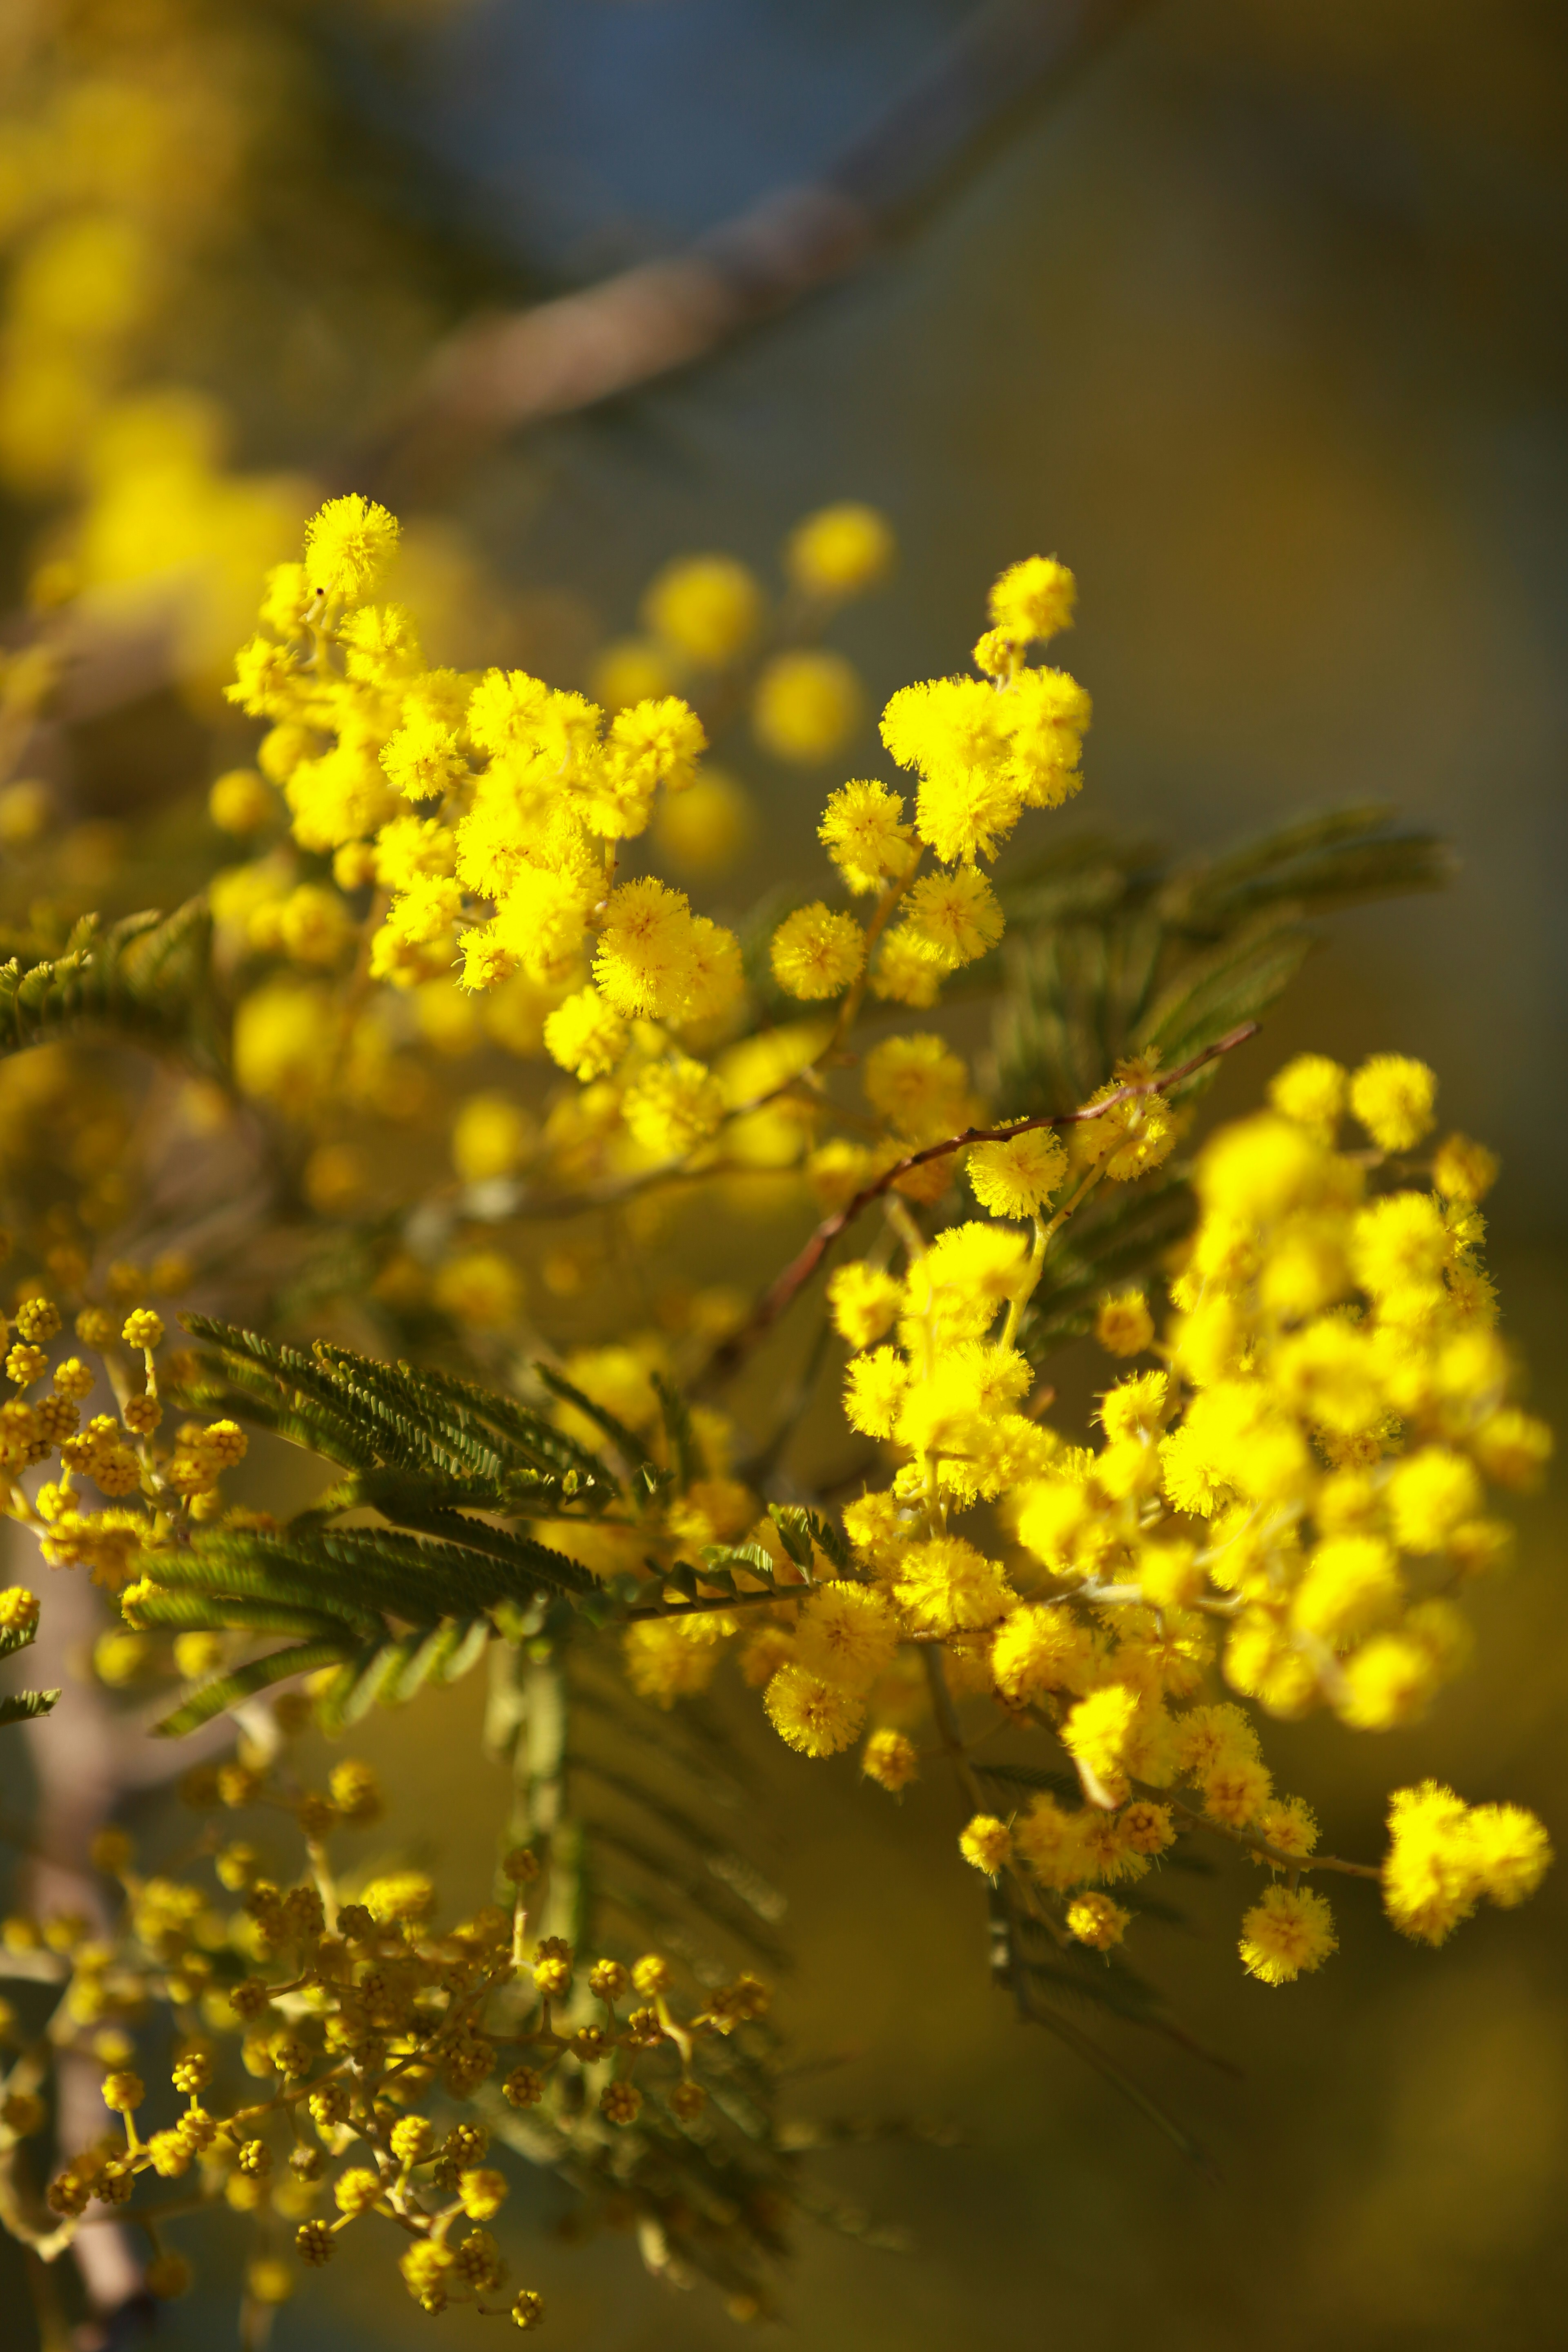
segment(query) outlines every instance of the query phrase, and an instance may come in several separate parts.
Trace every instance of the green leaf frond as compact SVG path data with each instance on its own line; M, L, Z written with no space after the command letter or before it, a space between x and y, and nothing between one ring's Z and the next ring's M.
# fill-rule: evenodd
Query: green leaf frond
M0 1727L39 1717L50 1714L61 1696L61 1689L49 1690L25 1690L0 1697Z
M154 910L128 916L104 930L97 916L85 917L75 926L64 954L50 956L19 948L0 969L0 1054L15 1053L52 1039L100 1032L157 1048L180 1047L207 1067L220 1061L211 1021L208 969L211 925L205 899L197 896L166 916Z
M1436 835L1394 825L1385 807L1339 810L1279 830L1225 856L1177 865L1140 841L1083 835L998 878L998 893L1009 923L995 1034L1001 1117L1070 1109L1107 1081L1120 1058L1157 1050L1167 1067L1275 1004L1315 942L1310 919L1358 900L1442 887L1451 869L1450 856ZM1212 1070L1198 1074L1197 1087L1212 1082Z

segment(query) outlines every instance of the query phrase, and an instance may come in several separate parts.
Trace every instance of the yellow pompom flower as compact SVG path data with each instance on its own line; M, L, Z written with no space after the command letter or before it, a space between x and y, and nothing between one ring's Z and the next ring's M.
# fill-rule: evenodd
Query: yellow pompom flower
M1138 1693L1121 1684L1109 1684L1077 1703L1068 1713L1061 1734L1063 1745L1085 1768L1101 1780L1110 1780L1121 1769L1133 1736L1140 1707Z
M667 1709L679 1697L698 1695L708 1688L722 1655L721 1643L735 1623L719 1614L700 1617L641 1622L627 1628L623 1643L627 1678L638 1696Z
M476 1330L503 1329L516 1322L522 1302L522 1277L514 1264L493 1250L480 1248L460 1252L437 1267L432 1285L432 1299L438 1309L460 1324Z
M666 566L649 586L643 602L643 617L654 634L699 667L721 668L746 651L760 629L763 614L763 593L752 573L740 562L721 554L681 558Z
M941 1037L927 1032L885 1038L867 1054L861 1068L861 1082L868 1100L899 1134L914 1141L935 1139L964 1126L969 1107L968 1073L964 1064Z
M816 1588L802 1609L795 1637L795 1663L824 1680L852 1690L865 1689L883 1673L893 1658L900 1639L897 1622L882 1595L871 1587L836 1580Z
M277 1101L282 1107L298 1110L315 1095L329 1074L333 1055L334 1027L328 992L311 983L271 982L243 998L236 1010L233 1034L233 1057L236 1079L244 1095Z
M1268 1087L1268 1099L1275 1111L1330 1142L1347 1105L1348 1075L1341 1065L1323 1055L1304 1053L1278 1072Z
M996 1622L1015 1599L999 1565L985 1559L970 1542L957 1536L941 1536L910 1546L899 1560L894 1583L895 1597L919 1630L942 1633L982 1630Z
M988 1876L994 1877L1013 1857L1013 1838L1007 1824L997 1817L977 1813L972 1817L960 1834L958 1843L963 1859Z
M884 932L878 949L871 982L872 993L880 1001L902 1003L913 1009L928 1009L938 1002L944 973L941 966L931 958L921 941L901 925Z
M1102 1298L1097 1312L1095 1336L1105 1351L1120 1357L1131 1357L1148 1349L1154 1336L1154 1327L1143 1292L1132 1290Z
M973 866L961 866L950 873L931 874L915 883L905 902L905 919L901 929L942 971L956 970L982 956L1000 941L1005 928L1001 908L987 879Z
M1484 1198L1498 1180L1500 1165L1497 1155L1483 1145L1457 1131L1446 1138L1436 1153L1432 1178L1437 1190L1446 1199L1474 1205Z
M590 688L595 701L612 713L644 700L668 695L674 683L669 662L659 646L643 638L616 639L601 649L595 658L590 677Z
M1483 1500L1482 1484L1472 1463L1466 1457L1442 1446L1422 1447L1396 1464L1388 1480L1387 1499L1395 1538L1403 1549L1420 1555L1441 1551L1458 1527L1479 1514Z
M1047 1603L1026 1605L1008 1614L994 1639L991 1659L996 1687L1003 1699L1014 1706L1025 1706L1051 1689L1079 1689L1089 1670L1093 1649L1089 1634L1068 1609Z
M506 970L496 972L496 978L506 977L518 965L536 982L560 982L569 976L582 950L587 928L588 898L580 876L529 865L521 866L500 901L491 938L509 960ZM476 933L468 933L463 940L466 958ZM474 984L466 967L465 984Z
M1294 1121L1264 1114L1227 1125L1206 1144L1198 1160L1194 1182L1205 1212L1265 1225L1294 1210L1313 1205L1322 1193L1328 1174L1327 1156L1314 1139Z
M608 902L595 963L595 982L614 1010L627 1018L665 1019L679 1013L692 982L695 953L692 919L685 894L672 890L650 876L619 887Z
M1010 1219L1033 1216L1062 1184L1067 1170L1067 1155L1058 1136L1048 1128L1036 1128L1008 1139L975 1145L968 1154L966 1171L968 1181L981 1205L994 1216Z
M1345 1534L1320 1545L1312 1554L1310 1566L1297 1591L1292 1607L1292 1621L1299 1629L1334 1646L1344 1645L1396 1615L1405 1593L1393 1551L1378 1536Z
M909 1381L909 1370L902 1358L892 1347L881 1347L872 1353L858 1355L847 1368L844 1410L851 1427L873 1437L889 1437L895 1429Z
M829 910L821 901L795 910L779 927L772 939L770 959L774 978L785 992L802 1000L819 1001L837 995L858 976L865 960L865 933L852 916Z
M465 1183L475 1184L510 1175L526 1156L534 1137L533 1123L527 1112L505 1094L489 1091L469 1096L460 1105L452 1129L451 1151L455 1171Z
M1526 1809L1513 1804L1487 1804L1470 1809L1468 1819L1472 1868L1477 1885L1487 1899L1502 1908L1513 1908L1534 1892L1553 1859L1550 1840L1541 1821Z
M827 1284L827 1294L834 1328L857 1349L870 1348L892 1327L903 1299L903 1285L895 1276L861 1261L853 1261L837 1269Z
M861 896L881 888L887 879L907 872L914 854L903 819L904 799L876 781L852 780L829 796L817 834L853 893Z
M592 985L567 997L543 1022L543 1044L553 1060L585 1083L607 1076L617 1067L626 1052L629 1034L626 1024Z
M613 761L632 772L647 789L662 782L668 792L680 793L694 782L699 758L707 747L707 734L699 716L683 698L669 695L644 698L615 715L608 731L605 746Z
M818 648L781 652L765 664L756 683L752 706L752 726L759 743L779 760L808 766L827 759L843 746L860 722L865 703L859 678L851 664L839 654Z
M816 1759L835 1754L850 1746L858 1735L866 1715L863 1697L790 1663L779 1668L766 1686L763 1706L780 1738L798 1752Z
M493 2217L500 2210L509 2192L509 2185L504 2175L492 2168L475 2168L462 2172L458 2184L458 2195L464 2214L474 2221L485 2221Z
M677 1157L690 1152L718 1131L727 1115L723 1091L706 1065L685 1055L673 1055L648 1066L629 1085L622 1100L623 1116L633 1139L645 1149L662 1157Z
M1350 1106L1356 1118L1386 1153L1410 1150L1432 1130L1436 1078L1428 1066L1404 1056L1383 1055L1371 1057L1357 1069L1350 1082Z
M1391 1841L1381 1875L1385 1910L1395 1927L1415 1939L1438 1945L1473 1911L1479 1893L1470 1811L1453 1791L1432 1780L1394 1792L1388 1820Z
M868 505L847 501L826 507L805 518L789 535L784 551L784 571L792 584L813 599L836 601L863 593L886 577L893 562L897 545L890 527L884 516Z
M381 751L381 762L393 787L407 799L416 802L441 797L469 773L455 730L432 715L417 714L392 736Z
M1239 1952L1246 1969L1264 1983L1276 1986L1293 1981L1300 1973L1315 1971L1338 1946L1331 1909L1325 1899L1310 1888L1273 1885L1243 1916Z
M861 1769L863 1775L895 1795L919 1778L919 1752L906 1735L893 1728L881 1728L869 1735L862 1753Z
M400 524L385 508L352 492L326 502L308 525L305 544L305 568L317 593L353 599L361 598L384 572L396 551Z
M1108 1949L1121 1941L1131 1922L1131 1914L1109 1896L1095 1890L1078 1895L1068 1907L1065 1920L1068 1933L1077 1940L1097 1949Z
M1357 1279L1375 1298L1384 1299L1400 1292L1431 1290L1438 1285L1451 1255L1451 1240L1438 1204L1429 1194L1406 1191L1385 1195L1357 1213L1352 1228L1351 1260Z
M1372 1731L1390 1729L1415 1719L1425 1711L1443 1679L1442 1661L1430 1645L1407 1631L1377 1634L1364 1643L1344 1664L1342 1689L1334 1703L1341 1718L1352 1728Z
M1016 644L1044 641L1072 626L1077 588L1074 573L1056 559L1035 556L1012 565L995 580L989 593L988 609L992 624Z
M264 777L253 768L227 772L214 782L208 794L208 812L214 824L226 833L243 837L266 826L279 812L279 801Z

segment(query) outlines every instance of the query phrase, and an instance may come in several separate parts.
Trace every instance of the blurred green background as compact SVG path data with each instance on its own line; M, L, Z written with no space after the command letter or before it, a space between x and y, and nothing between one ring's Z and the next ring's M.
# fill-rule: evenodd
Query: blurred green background
M673 551L725 546L763 567L802 510L848 495L885 508L903 548L896 582L842 628L873 695L960 661L1000 564L1038 547L1077 569L1081 625L1062 655L1097 698L1084 797L1068 818L1203 846L1336 801L1386 800L1452 837L1462 862L1447 896L1342 919L1271 1035L1223 1081L1228 1109L1295 1049L1414 1051L1439 1068L1446 1116L1503 1150L1493 1230L1507 1329L1531 1355L1539 1408L1564 1415L1563 1165L1564 748L1568 739L1568 22L1559 0L1163 0L984 157L899 249L698 369L486 457L446 500L563 659L629 624L643 581ZM1208 2181L986 1988L981 1891L954 1865L955 1800L935 1778L895 1811L853 1769L787 1758L736 1692L731 1709L784 1824L771 1864L790 1897L801 1965L780 2000L806 2071L802 2112L921 2119L957 2143L878 2141L816 2159L845 2199L910 2233L897 2254L813 2232L784 2296L793 2329L823 2347L955 2352L1010 2336L1173 2347L1533 2347L1556 2339L1567 2273L1568 2025L1561 1873L1525 1912L1477 1920L1440 1956L1399 1943L1358 1886L1336 1897L1342 1950L1322 1977L1278 1992L1244 1979L1231 1954L1247 1869L1174 1884L1192 1921L1143 1956L1196 2034L1246 2070L1238 2082L1156 2042L1119 2051L1212 2148L1222 2178ZM965 12L920 0L493 0L475 6L333 13L320 70L376 151L375 205L426 272L539 292L657 251L819 164ZM1517 1798L1568 1836L1559 1507L1532 1505L1518 1570L1479 1601L1479 1664L1418 1730L1373 1741L1319 1724L1274 1733L1280 1782L1310 1793L1334 1851L1375 1853L1384 1790L1434 1769L1470 1799ZM552 2337L614 2352L689 2352L733 2336L717 2303L648 2284L629 2239L563 2244L559 2196L517 2192L507 2219L515 2271L550 2298ZM479 1692L465 1685L361 1739L436 1849L453 1898L483 1893L505 1790L472 1757ZM429 2326L384 2265L343 2260L279 2316L287 2352L422 2341ZM809 872L821 783L755 761L766 826L746 879ZM254 417L252 462L327 463L342 417ZM162 2315L160 2339L184 2352L228 2340L216 2263L196 2296Z

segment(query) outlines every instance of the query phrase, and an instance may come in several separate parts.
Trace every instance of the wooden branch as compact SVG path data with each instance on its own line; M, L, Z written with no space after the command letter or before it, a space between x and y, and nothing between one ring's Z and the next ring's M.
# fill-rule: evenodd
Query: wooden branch
M1260 1023L1247 1020L1173 1070L1122 1086L1099 1103L1065 1113L1034 1115L1006 1126L969 1129L909 1154L894 1163L819 1224L806 1244L764 1295L746 1325L717 1352L709 1370L717 1376L727 1372L783 1313L816 1271L830 1245L872 1202L889 1192L905 1173L977 1143L1008 1140L1032 1129L1067 1127L1096 1121L1127 1101L1173 1089L1199 1070L1258 1034Z
M475 319L438 349L381 436L346 457L338 470L342 486L394 498L424 492L509 431L595 404L702 358L747 330L856 270L900 232L1026 107L1059 86L1143 5L1145 0L994 0L978 9L902 93L813 181L777 190L674 255L629 268L596 286L517 312Z

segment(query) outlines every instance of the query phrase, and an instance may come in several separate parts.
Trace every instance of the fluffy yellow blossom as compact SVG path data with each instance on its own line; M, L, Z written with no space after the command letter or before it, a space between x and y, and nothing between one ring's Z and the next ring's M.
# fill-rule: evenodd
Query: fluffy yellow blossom
M1485 1146L1457 1131L1446 1138L1434 1157L1433 1178L1437 1191L1448 1199L1474 1205L1484 1198L1498 1180L1500 1165L1498 1157Z
M984 1629L1005 1612L1012 1596L1000 1565L989 1560L963 1538L942 1536L910 1545L899 1561L894 1584L896 1597L917 1628L942 1633Z
M1239 1950L1247 1969L1266 1984L1279 1985L1292 1981L1301 1973L1315 1971L1338 1946L1331 1910L1325 1899L1310 1888L1272 1885L1244 1916Z
M846 1370L845 1411L851 1426L868 1435L885 1437L892 1434L910 1377L902 1358L889 1346L856 1357Z
M1453 1791L1429 1780L1394 1793L1389 1815L1391 1843L1383 1869L1384 1900L1390 1917L1405 1934L1432 1944L1441 1943L1483 1898L1510 1908L1534 1891L1553 1856L1541 1822L1522 1808L1502 1804L1468 1808Z
M774 978L787 993L804 1000L823 1000L837 995L858 976L865 960L865 933L851 915L832 912L821 901L795 910L773 933L769 955Z
M1068 1752L1100 1780L1110 1780L1121 1771L1131 1741L1141 1706L1137 1692L1119 1684L1109 1684L1080 1700L1069 1710L1061 1735Z
M418 712L391 737L379 756L393 787L408 801L418 802L440 798L468 773L456 730L430 715Z
M1090 1669L1092 1644L1089 1633L1069 1611L1055 1604L1020 1606L1006 1617L994 1638L991 1654L997 1692L1011 1705L1023 1706L1052 1689L1081 1689Z
M791 1663L779 1668L766 1687L763 1702L770 1721L786 1744L810 1758L837 1753L853 1743L865 1718L865 1700L857 1694Z
M998 577L989 592L988 607L992 625L1019 645L1046 640L1072 626L1077 589L1073 572L1056 559L1036 556L1012 565Z
M860 1261L852 1261L837 1269L826 1286L834 1327L857 1350L870 1348L886 1334L897 1318L903 1297L903 1285L895 1276Z
M1355 1117L1384 1152L1402 1152L1411 1150L1432 1130L1436 1079L1429 1066L1402 1055L1382 1055L1372 1057L1358 1068L1350 1081L1350 1106Z
M662 1158L687 1154L718 1132L725 1115L723 1090L706 1066L689 1056L677 1054L647 1066L626 1088L622 1106L626 1125L637 1144Z
M476 1330L503 1329L516 1321L522 1301L522 1278L513 1263L491 1249L475 1248L457 1253L437 1267L432 1285L433 1304L458 1322Z
M887 519L870 506L847 501L824 508L805 518L789 535L784 552L785 572L793 584L809 597L828 601L854 596L879 583L890 571L897 547Z
M748 648L760 629L763 614L762 592L753 575L742 563L723 555L705 555L680 559L668 565L650 585L644 601L643 616L652 633L698 667L721 668Z
M1008 1219L1033 1216L1059 1188L1067 1172L1067 1156L1058 1137L1049 1129L1037 1128L1005 1140L976 1145L968 1153L966 1164L968 1181L981 1205L992 1214Z
M395 552L399 535L399 524L385 508L352 492L327 502L313 518L306 531L305 569L318 593L358 599L380 578Z
M269 824L278 809L277 798L261 774L253 769L229 771L216 779L208 791L208 811L214 824L226 833L245 837Z
M679 1014L693 982L695 961L694 926L686 897L650 877L622 886L610 897L594 968L596 985L612 1008L626 1018L644 1016L660 1020Z
M1415 1554L1430 1554L1443 1549L1460 1523L1478 1517L1483 1502L1482 1482L1473 1464L1465 1456L1443 1446L1426 1446L1397 1463L1388 1481L1387 1498L1394 1536L1401 1548Z
M719 1645L734 1624L715 1614L643 1622L628 1627L623 1645L628 1680L639 1696L662 1707L670 1707L678 1698L700 1693L709 1686L722 1654Z
M1304 1053L1276 1074L1268 1089L1268 1100L1278 1113L1303 1127L1325 1142L1331 1141L1346 1108L1349 1078L1342 1066L1323 1055Z
M625 1021L592 985L567 997L543 1022L543 1042L552 1059L584 1082L607 1076L617 1067L626 1052L629 1034Z
M1068 1935L1096 1949L1108 1949L1121 1941L1131 1922L1131 1915L1111 1898L1095 1890L1077 1896L1067 1907L1066 1921Z
M489 1090L470 1096L460 1104L451 1134L451 1156L456 1172L467 1183L479 1183L510 1174L526 1156L535 1130L531 1118L510 1096Z
M812 648L779 653L764 665L755 686L752 722L759 743L776 758L808 766L827 759L847 742L859 723L863 708L862 691L855 668L841 656L826 649Z
M963 1858L973 1867L993 1877L1008 1864L1013 1853L1012 1834L1006 1823L994 1816L977 1813L972 1817L958 1838Z
M862 1753L861 1769L865 1776L895 1795L919 1778L919 1752L906 1735L896 1729L885 1728L874 1731L868 1739Z
M868 1586L839 1580L818 1586L802 1609L795 1636L795 1658L801 1666L824 1680L854 1691L868 1687L889 1664L899 1642L898 1623L881 1593Z
M900 934L942 971L954 971L984 955L1001 940L1005 927L1000 906L986 877L973 867L958 866L952 872L929 874L914 883L904 901L904 919Z
M876 781L851 781L830 795L817 834L852 892L860 895L881 889L889 877L902 877L914 859L901 797Z
M1129 1357L1144 1351L1152 1340L1154 1327L1144 1295L1140 1291L1127 1291L1103 1298L1097 1311L1095 1331L1100 1345L1110 1354Z
M912 1142L933 1140L963 1127L969 1104L968 1075L964 1065L940 1036L923 1033L883 1039L867 1055L860 1073L866 1097L897 1132Z

